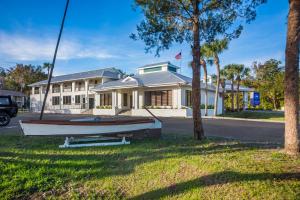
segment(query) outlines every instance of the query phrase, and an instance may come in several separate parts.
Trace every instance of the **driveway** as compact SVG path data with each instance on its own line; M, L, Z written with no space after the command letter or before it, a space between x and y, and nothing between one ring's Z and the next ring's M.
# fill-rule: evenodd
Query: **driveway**
M238 120L216 119L203 119L203 123L206 136L215 136L229 138L247 142L262 142L279 143L283 143L284 129L284 124L282 123L265 122L243 121ZM163 134L171 135L186 136L193 137L193 123L192 119L186 118L161 118L163 122ZM0 134L10 134L21 133L18 123L19 120L30 119L38 119L39 115L32 113L22 113L17 117L12 119L11 123L6 127L0 127ZM86 117L86 115L73 115L51 114L45 114L45 119L65 119Z

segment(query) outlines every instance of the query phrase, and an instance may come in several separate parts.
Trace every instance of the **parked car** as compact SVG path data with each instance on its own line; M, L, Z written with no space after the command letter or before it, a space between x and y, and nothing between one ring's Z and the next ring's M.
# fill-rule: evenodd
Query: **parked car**
M5 126L9 124L11 118L17 116L18 111L18 107L16 102L14 102L10 96L0 96L0 126Z

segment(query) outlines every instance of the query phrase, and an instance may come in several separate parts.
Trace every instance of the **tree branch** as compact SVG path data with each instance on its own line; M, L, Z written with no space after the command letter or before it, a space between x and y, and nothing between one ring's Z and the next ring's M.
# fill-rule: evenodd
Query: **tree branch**
M180 3L182 7L189 16L191 20L195 23L196 23L193 17L189 11L185 6L181 0L177 0L178 3L179 1L179 5Z

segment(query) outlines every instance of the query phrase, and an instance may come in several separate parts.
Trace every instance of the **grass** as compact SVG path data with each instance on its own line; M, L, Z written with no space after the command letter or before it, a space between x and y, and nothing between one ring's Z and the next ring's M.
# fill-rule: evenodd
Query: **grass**
M282 112L266 112L248 111L242 111L240 112L228 112L220 116L226 117L239 118L256 119L260 119L272 121L284 121L284 113Z
M0 141L0 199L92 199L238 199L295 199L300 197L300 158L295 159L285 155L278 149L274 149L269 146L258 146L217 139L207 139L201 142L195 141L189 138L175 138L167 136L160 140L134 141L132 145L109 147L102 147L67 149L60 149L56 146L64 142L62 138L55 138L24 137L17 134L2 134Z

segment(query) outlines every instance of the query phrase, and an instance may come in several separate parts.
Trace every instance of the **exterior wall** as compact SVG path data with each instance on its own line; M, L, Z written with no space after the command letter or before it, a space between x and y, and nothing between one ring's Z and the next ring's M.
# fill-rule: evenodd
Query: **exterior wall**
M95 97L94 96L94 92L90 91L95 85L93 81L97 80L99 84L102 81L99 77L98 79L92 79L72 81L72 82L68 81L61 83L57 83L60 87L60 92L58 93L54 93L52 92L53 86L53 84L51 84L46 102L45 111L45 113L62 113L79 114L88 109L88 105L89 97L94 98L94 103L95 107L99 101L100 100ZM39 89L39 94L34 94L34 87L32 87L32 91L30 97L30 105L31 111L35 112L39 112L41 110L44 98L45 93L42 93L42 87L46 87L44 86L40 86ZM63 102L63 96L71 96L71 105L64 105ZM58 105L52 105L52 97L56 97L54 96L59 96L60 98L60 104ZM72 91L63 91L63 84L66 83L71 84ZM83 82L84 84L84 90L82 91L78 91L77 89L77 85L75 85L79 82ZM76 95L80 95L82 96L81 100L81 104L75 104L75 97ZM85 99L85 104L83 104L83 96Z

